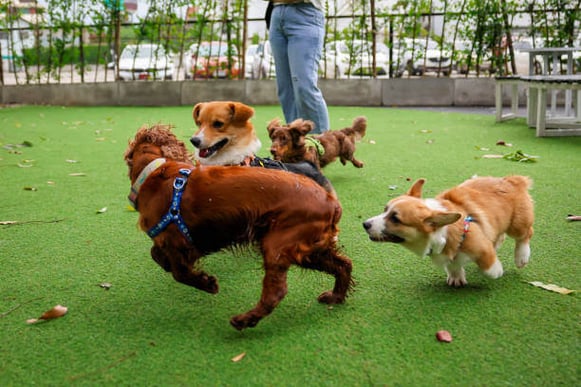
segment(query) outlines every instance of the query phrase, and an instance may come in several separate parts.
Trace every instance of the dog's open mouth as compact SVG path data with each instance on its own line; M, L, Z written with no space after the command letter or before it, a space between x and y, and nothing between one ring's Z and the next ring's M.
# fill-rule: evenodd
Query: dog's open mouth
M202 158L207 158L213 155L227 144L228 140L227 138L226 138L211 146L207 148L199 149L198 155Z
M385 232L378 236L373 236L371 235L369 236L370 240L378 242L385 242L398 243L402 243L406 240L394 234L390 234Z

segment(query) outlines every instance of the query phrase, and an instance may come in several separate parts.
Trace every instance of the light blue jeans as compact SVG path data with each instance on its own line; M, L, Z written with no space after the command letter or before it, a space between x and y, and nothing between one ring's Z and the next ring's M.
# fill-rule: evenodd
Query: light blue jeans
M320 133L329 129L329 117L326 103L320 90L317 85L319 62L321 58L325 27L324 13L309 3L292 4L275 6L272 13L269 35L270 42L275 64L278 97L282 107L286 122L289 123L298 118L314 121L315 125L312 133Z

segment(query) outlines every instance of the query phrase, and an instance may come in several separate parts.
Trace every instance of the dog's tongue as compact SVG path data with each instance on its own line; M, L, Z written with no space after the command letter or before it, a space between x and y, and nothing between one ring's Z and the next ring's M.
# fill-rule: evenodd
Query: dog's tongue
M199 157L204 158L206 158L209 154L210 153L208 149L207 148L205 149L200 149L199 152Z

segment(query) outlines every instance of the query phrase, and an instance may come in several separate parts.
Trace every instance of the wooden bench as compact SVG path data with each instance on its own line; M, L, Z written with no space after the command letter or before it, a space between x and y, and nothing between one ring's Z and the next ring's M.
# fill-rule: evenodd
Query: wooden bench
M541 75L521 76L520 80L528 90L527 109L527 122L529 126L536 128L536 137L555 136L581 136L581 75L575 74L570 75ZM554 114L547 118L547 90L564 90L568 91L564 108L564 115L558 116ZM576 95L576 101L572 101L570 95L573 91Z

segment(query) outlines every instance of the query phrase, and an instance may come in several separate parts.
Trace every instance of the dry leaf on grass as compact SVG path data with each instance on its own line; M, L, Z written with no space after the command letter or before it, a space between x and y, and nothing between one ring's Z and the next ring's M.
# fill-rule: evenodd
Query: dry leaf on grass
M565 295L566 295L570 294L574 292L574 290L567 289L554 284L544 284L543 282L537 281L533 281L528 283L532 285L546 290L547 290Z
M236 356L231 359L232 362L238 362L242 360L246 355L246 353L244 352Z
M111 283L103 282L105 283L100 283L98 286L106 290L109 290L112 286L112 284Z
M436 337L438 341L448 343L452 341L452 338L451 333L445 330L441 330L436 333Z
M96 211L97 214L101 214L107 212L108 207L107 209L107 207L104 207Z
M38 318L31 319L27 320L27 324L32 324L36 323L40 321L45 321L50 320L64 316L68 311L68 308L64 306L60 305L56 305L56 306L49 310L45 312Z
M86 176L86 173L70 173L69 176L78 177L82 177Z
M581 221L581 216L580 216L569 214L566 219L569 221Z

